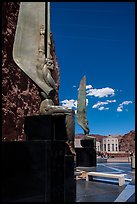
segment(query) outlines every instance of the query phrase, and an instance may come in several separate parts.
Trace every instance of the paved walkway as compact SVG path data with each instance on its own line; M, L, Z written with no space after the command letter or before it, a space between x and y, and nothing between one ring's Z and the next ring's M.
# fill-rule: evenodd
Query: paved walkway
M120 173L125 174L125 185L121 186L118 186L118 182L117 180L109 179L104 179L97 177L96 179L95 177L93 181L86 181L84 175L80 177L77 177L76 184L76 190L77 194L76 198L76 202L135 202L135 170L131 168L131 163L126 162L116 163L112 162L114 163L98 163L96 167L77 167L77 170L88 172L89 171L105 172L110 173Z

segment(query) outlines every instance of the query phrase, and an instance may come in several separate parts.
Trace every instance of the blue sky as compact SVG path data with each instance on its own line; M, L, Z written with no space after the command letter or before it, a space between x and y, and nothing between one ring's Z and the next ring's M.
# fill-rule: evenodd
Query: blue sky
M53 34L55 45L55 49L60 69L60 83L59 96L60 104L62 105L71 107L76 111L76 106L78 94L78 89L81 78L86 74L87 94L87 117L89 124L90 134L100 134L104 135L113 134L124 134L135 129L135 19L135 2L126 2L51 2L51 31ZM75 120L75 133L83 133L82 129Z

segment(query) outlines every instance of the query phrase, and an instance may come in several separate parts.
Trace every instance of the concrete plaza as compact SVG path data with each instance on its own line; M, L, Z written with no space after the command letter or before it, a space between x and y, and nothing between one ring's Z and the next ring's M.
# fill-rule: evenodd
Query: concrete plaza
M110 163L97 163L97 167L77 167L76 169L80 171L84 171L87 172L91 171L102 172L110 173L125 174L125 183L122 187L118 185L118 180L109 179L105 178L101 178L97 177L93 178L93 181L86 181L84 177L77 176L76 179L76 202L135 202L135 171L136 170L131 167L131 163L125 162L114 162Z

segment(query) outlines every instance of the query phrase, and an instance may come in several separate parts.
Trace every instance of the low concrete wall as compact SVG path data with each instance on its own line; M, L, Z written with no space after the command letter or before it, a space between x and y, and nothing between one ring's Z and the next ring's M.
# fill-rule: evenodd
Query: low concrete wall
M113 158L109 158L108 157L107 162L126 162L131 163L131 158L129 157L117 157Z

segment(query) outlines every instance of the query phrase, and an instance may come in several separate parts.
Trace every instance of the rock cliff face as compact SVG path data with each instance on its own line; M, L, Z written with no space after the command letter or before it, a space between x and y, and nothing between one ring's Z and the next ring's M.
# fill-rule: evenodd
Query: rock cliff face
M12 55L13 45L16 27L19 9L20 2L3 2L2 5L2 139L3 141L22 140L26 140L23 126L25 116L34 115L39 114L39 107L41 102L41 98L39 92L39 87L19 68L14 62ZM58 92L59 86L59 68L56 56L55 51L54 43L52 33L51 36L51 50L55 66L55 70L52 74L54 79L56 83L56 87L57 93L54 100L55 105L59 104Z
M128 133L123 135L115 136L118 138L119 142L119 147L120 151L127 151L125 152L132 151L130 152L135 151L135 131L133 130ZM94 134L89 135L92 136L96 138L96 141L102 142L102 139L107 136L102 135ZM77 134L76 137L79 138L83 138L84 135L82 134Z
M119 143L120 151L135 151L135 131L131 130L133 131L131 131L128 133L122 136L117 137L119 138Z

